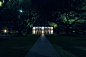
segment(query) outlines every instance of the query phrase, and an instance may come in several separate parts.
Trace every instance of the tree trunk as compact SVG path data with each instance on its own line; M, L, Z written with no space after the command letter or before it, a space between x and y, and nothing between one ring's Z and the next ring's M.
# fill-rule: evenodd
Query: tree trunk
M57 34L60 34L59 31L60 33L59 28L59 24L58 27Z
M21 36L22 35L21 30L18 30L18 36Z
M65 31L66 31L66 35L69 35L69 26L66 26Z

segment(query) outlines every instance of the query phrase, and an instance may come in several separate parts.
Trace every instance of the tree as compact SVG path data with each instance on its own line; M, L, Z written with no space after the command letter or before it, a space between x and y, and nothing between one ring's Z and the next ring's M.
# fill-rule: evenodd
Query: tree
M3 21L11 22L9 23L15 26L14 27L17 31L18 29L18 35L21 35L21 32L24 28L33 24L36 18L34 17L37 17L38 14L36 12L32 6L31 8L32 4L30 0L15 0L17 1L13 0L10 0L10 2L9 0L3 9L1 13L3 13L3 15L2 19L0 20ZM3 17L6 16L7 16L7 18ZM7 11L9 13L6 13ZM6 12L4 13L2 12ZM28 5L28 3L29 3L29 4ZM27 6L29 7L26 7ZM3 19L4 19L5 20L3 20Z
M0 3L0 11L4 8L6 4L9 0L1 0Z
M69 11L71 12L60 14L62 15L58 18L53 20L52 19L49 21L56 23L57 25L59 24L64 26L65 28L66 34L68 34L69 30L70 27L76 23L82 23L83 23L86 18L86 17L85 13L77 13L73 11ZM54 13L55 14L53 17L55 16L55 18L57 17L55 15L59 15ZM57 13L58 13L58 12L57 11ZM83 22L81 22L81 21L82 21ZM58 27L59 27L60 26L58 26Z
M80 0L78 1L75 0L74 2L73 0L70 0L66 2L63 2L63 0L59 1L57 0L56 3L53 3L52 7L49 8L49 10L47 11L52 12L52 14L48 16L48 19L50 22L53 22L56 23L58 26L59 27L59 25L63 25L65 27L65 30L66 30L66 34L68 34L68 31L70 27L77 22L80 23L80 21L78 21L83 19L84 20L85 17L85 14L84 15L82 15L84 12L86 12L86 10L85 9L83 10L83 7L85 7L85 5L81 7L80 7L82 4L85 3L86 1L83 1L81 2ZM48 4L47 8L50 5L52 4ZM77 2L77 6L75 6L75 4ZM50 9L52 9L51 11ZM81 13L83 13L81 14ZM65 1L65 0L64 0ZM60 6L59 6L60 5ZM59 7L58 6L59 6ZM50 10L50 11L49 10Z

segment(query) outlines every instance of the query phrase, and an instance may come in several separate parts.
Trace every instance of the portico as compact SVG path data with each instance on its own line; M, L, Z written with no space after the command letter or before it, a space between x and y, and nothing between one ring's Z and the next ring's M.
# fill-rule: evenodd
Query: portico
M33 27L32 30L32 34L53 34L53 27Z

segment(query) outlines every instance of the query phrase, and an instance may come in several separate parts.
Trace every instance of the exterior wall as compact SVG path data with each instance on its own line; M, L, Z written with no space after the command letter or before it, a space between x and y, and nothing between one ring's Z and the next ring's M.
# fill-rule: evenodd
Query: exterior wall
M32 30L32 34L53 34L53 27L33 27Z

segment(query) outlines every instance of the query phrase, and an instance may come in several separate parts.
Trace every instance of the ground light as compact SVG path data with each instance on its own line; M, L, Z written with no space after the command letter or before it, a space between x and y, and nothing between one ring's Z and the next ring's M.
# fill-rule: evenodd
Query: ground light
M8 35L8 32L5 28L3 31L4 35L7 33Z
M4 32L5 33L8 31L5 29Z

